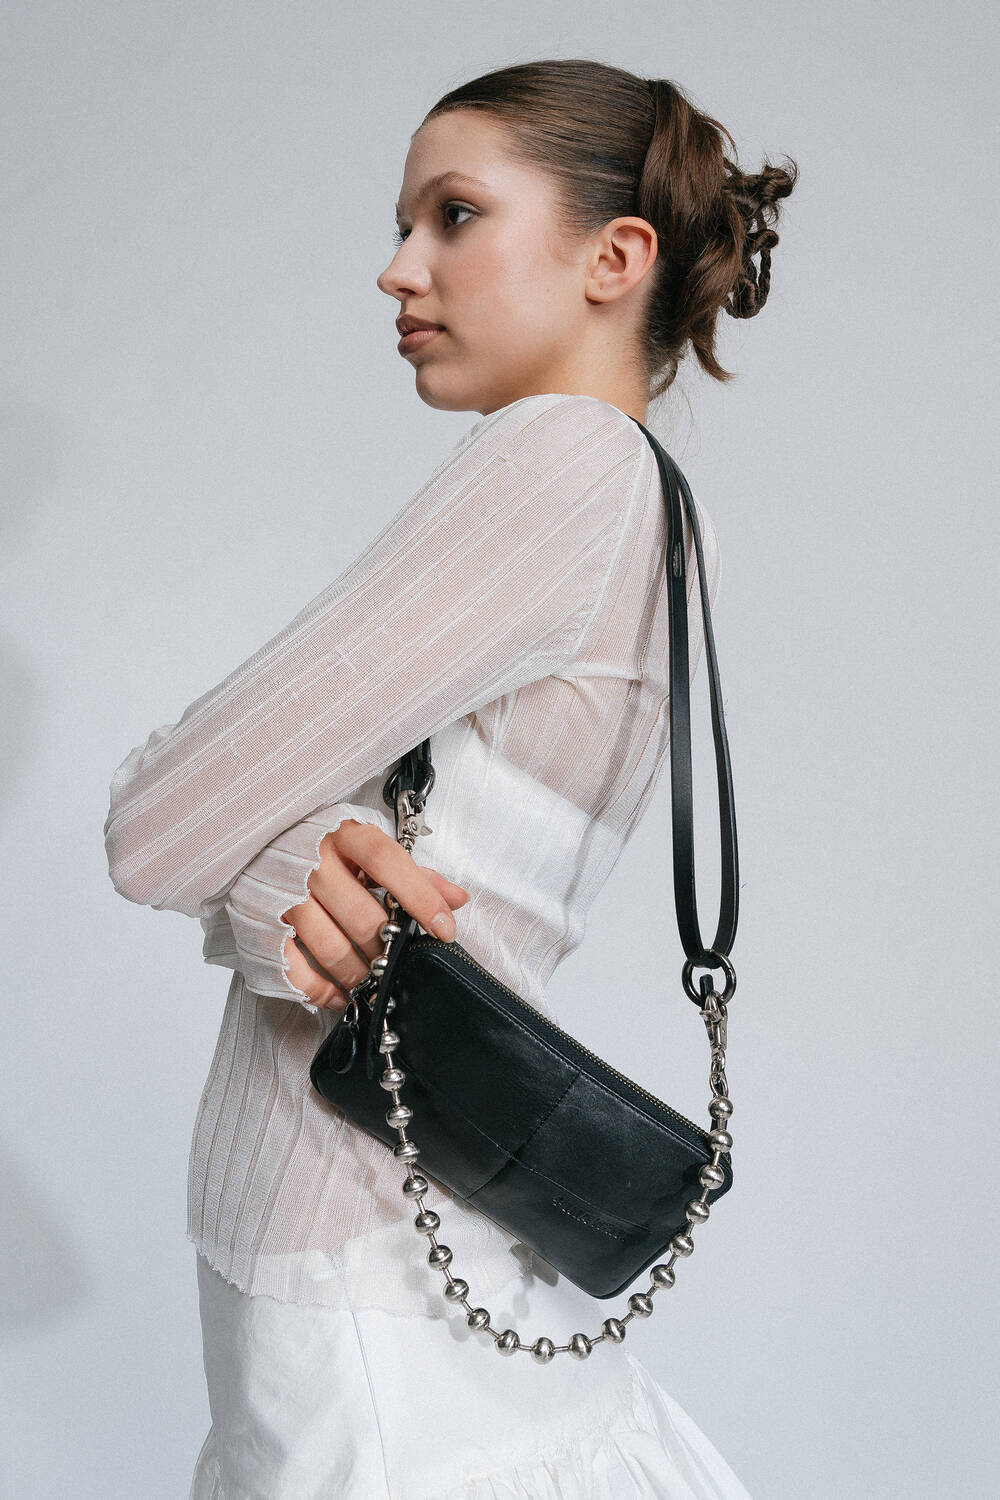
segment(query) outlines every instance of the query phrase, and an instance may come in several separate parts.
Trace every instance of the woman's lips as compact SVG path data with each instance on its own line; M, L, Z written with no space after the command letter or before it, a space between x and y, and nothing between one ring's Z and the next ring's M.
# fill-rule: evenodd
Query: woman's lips
M399 341L397 348L401 355L406 355L418 350L444 330L443 328L432 328L416 330L403 336Z

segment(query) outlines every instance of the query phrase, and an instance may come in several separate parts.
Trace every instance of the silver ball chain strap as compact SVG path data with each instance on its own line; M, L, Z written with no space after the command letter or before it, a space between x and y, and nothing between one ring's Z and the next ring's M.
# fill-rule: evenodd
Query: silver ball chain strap
M733 1111L725 1073L728 1003L735 989L735 973L726 955L707 949L727 973L722 994L709 987L708 976L704 976L700 994L693 991L691 980L693 965L689 958L683 966L682 981L686 994L700 1006L711 1048L710 1085L714 1094L708 1106L713 1125L708 1137L714 1154L698 1173L702 1192L685 1205L687 1228L671 1237L669 1259L651 1267L649 1288L629 1295L628 1310L621 1318L609 1317L603 1322L601 1333L593 1337L577 1332L562 1346L543 1336L524 1344L515 1329L495 1330L488 1309L472 1305L467 1281L451 1273L452 1248L438 1242L439 1214L422 1206L429 1182L413 1168L421 1149L406 1133L413 1112L401 1102L400 1092L406 1076L393 1057L401 1039L389 1026L388 1013L395 1008L395 999L388 997L379 1048L388 1063L378 1082L394 1098L384 1119L400 1135L392 1153L407 1166L401 1193L420 1208L413 1221L416 1233L427 1236L431 1246L426 1262L445 1273L444 1298L465 1308L469 1327L490 1335L499 1354L530 1353L535 1362L546 1365L556 1354L567 1353L583 1361L598 1343L622 1344L632 1318L648 1318L653 1312L656 1291L674 1286L676 1260L693 1254L693 1228L709 1218L708 1193L722 1184L721 1157L731 1151L732 1137L725 1125ZM354 1022L361 995L371 993L388 964L391 945L403 928L394 918L400 907L388 890L384 896L388 919L378 931L385 950L371 961L369 975L350 991L349 1007L355 1006ZM418 834L430 831L422 819L423 799L415 798L412 792L399 791L399 843L411 853Z

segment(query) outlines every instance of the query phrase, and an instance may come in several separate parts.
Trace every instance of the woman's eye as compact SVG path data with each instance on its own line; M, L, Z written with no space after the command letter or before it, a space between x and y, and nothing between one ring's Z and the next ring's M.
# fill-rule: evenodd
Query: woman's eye
M461 204L449 202L441 206L446 213L449 208L457 209L459 213L467 213L475 215L475 211ZM453 224L447 227L459 227Z
M464 205L450 201L439 204L439 210L446 214L448 209L456 209L460 213L466 213L474 215L476 211ZM393 233L392 240L397 247L401 245L408 236L409 231L401 231L397 228ZM446 223L444 227L449 228L460 227L459 224Z

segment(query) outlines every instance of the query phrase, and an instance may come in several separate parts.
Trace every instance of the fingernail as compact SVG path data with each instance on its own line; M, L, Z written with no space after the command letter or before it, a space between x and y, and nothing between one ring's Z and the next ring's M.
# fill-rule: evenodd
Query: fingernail
M447 912L440 912L432 919L431 928L439 937L447 941L451 941L455 935L456 927L453 919Z

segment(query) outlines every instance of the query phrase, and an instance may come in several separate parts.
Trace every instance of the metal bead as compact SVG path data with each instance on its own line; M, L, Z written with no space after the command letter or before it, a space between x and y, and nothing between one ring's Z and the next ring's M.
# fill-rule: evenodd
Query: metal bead
M674 1286L676 1278L673 1269L665 1264L660 1263L653 1267L650 1273L651 1281L658 1287L668 1288Z
M480 1307L470 1312L467 1317L467 1322L470 1328L480 1330L484 1329L489 1325L490 1319L490 1315L487 1309Z
M407 1074L397 1067L389 1067L384 1071L379 1080L381 1087L388 1091L399 1089L405 1081Z
M402 1186L402 1193L411 1198L423 1195L428 1189L428 1183L426 1178L419 1174L415 1174L405 1179Z
M467 1296L469 1289L468 1283L460 1278L454 1278L446 1284L443 1290L443 1295L447 1300L460 1302Z
M396 1142L392 1149L394 1156L402 1160L409 1161L416 1159L420 1153L420 1148L414 1141L410 1140Z
M633 1293L628 1300L629 1309L638 1317L647 1317L651 1315L654 1309L652 1298L644 1293Z
M719 1119L730 1117L733 1111L733 1104L729 1098L719 1095L713 1097L709 1105L709 1112L714 1118Z
M694 1246L692 1238L688 1235L682 1232L675 1234L670 1242L670 1248L676 1254L682 1256L688 1256L693 1252Z
M380 941L384 942L398 935L402 930L401 925L392 920L387 920L379 929L378 934Z
M495 1347L501 1355L512 1355L520 1349L520 1339L516 1331L512 1329L507 1329L498 1336Z
M703 1187L714 1188L722 1185L725 1179L722 1169L710 1163L702 1167L699 1174L699 1180Z
M710 1143L715 1150L725 1153L730 1151L733 1143L733 1139L730 1133L723 1129L716 1129L710 1132L708 1139Z
M687 1204L685 1211L687 1219L691 1222L703 1222L708 1219L710 1212L708 1204L703 1202L699 1199L693 1199Z
M389 961L387 955L379 955L370 961L370 972L377 977L383 973L387 967Z
M394 1031L389 1030L385 1030L382 1035L379 1042L379 1049L383 1052L388 1052L393 1050L398 1047L400 1038Z
M592 1347L590 1339L582 1333L575 1333L568 1341L568 1351L572 1357L581 1360L589 1357Z
M406 1105L398 1104L386 1112L385 1118L388 1124L393 1127L407 1124L412 1117L412 1112Z
M450 1248L445 1245L437 1245L430 1250L427 1259L429 1264L434 1267L441 1267L446 1266L452 1261L453 1254Z
M531 1347L532 1358L536 1363L546 1364L555 1356L555 1347L553 1341L544 1336L538 1338Z
M602 1332L606 1340L611 1343L619 1344L625 1339L627 1331L626 1325L617 1318L612 1317L605 1320L602 1326Z
M432 1210L424 1210L414 1218L414 1224L419 1233L430 1234L436 1231L440 1225L440 1219L437 1213Z

